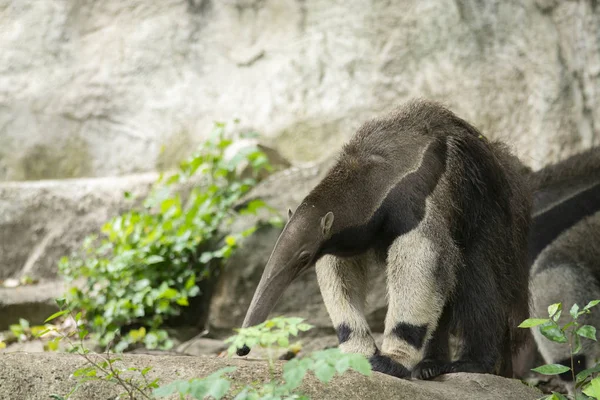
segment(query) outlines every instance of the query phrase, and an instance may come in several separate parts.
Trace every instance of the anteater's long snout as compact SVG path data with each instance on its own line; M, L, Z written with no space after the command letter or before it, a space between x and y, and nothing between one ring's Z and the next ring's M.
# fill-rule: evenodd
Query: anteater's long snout
M288 265L277 270L268 263L262 276L245 317L242 327L245 328L259 324L265 321L281 296L293 280L296 275L294 270ZM250 352L250 348L245 345L241 348L237 349L236 354L239 356L245 356Z

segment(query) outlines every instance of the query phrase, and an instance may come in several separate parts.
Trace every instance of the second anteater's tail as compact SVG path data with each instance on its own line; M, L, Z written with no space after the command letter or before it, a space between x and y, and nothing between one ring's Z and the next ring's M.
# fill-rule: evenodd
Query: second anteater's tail
M538 255L561 234L588 216L600 211L600 146L580 153L560 162L545 167L539 171L526 173L529 185L534 189L534 199L532 213L533 218L529 236L528 254L530 263L534 262Z

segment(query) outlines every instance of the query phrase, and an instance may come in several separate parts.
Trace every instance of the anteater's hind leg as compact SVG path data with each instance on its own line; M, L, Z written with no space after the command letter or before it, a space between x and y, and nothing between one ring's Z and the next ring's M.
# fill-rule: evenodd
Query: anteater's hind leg
M512 345L510 335L510 329L507 325L503 339L500 360L498 361L499 365L498 370L498 375L509 378L513 378L513 373L512 356L513 358L512 349Z
M436 329L432 337L427 346L423 360L416 365L412 372L412 377L418 379L431 379L442 374L442 370L447 367L450 362L449 337L451 312L446 308L443 312Z
M455 259L452 244L444 244L443 228L435 236L428 230L436 228L435 220L431 220L422 226L397 238L388 249L387 270L389 303L382 348L383 353L371 361L374 369L386 373L387 365L399 365L406 369L407 377L410 370L419 364L430 348L432 355L436 350L446 352L443 335L446 327L440 327L440 334L428 345L437 328L448 295L453 290Z
M493 272L484 266L489 265L489 258L484 256L483 248L479 249L472 247L471 252L467 255L465 264L458 273L457 280L464 284L458 285L452 299L450 325L460 338L461 346L457 360L442 364L435 364L427 369L421 368L420 377L430 379L438 375L457 372L486 373L497 373L500 359L510 354L510 340L508 336L507 316L505 314L502 297L497 286ZM512 366L508 364L510 357L502 366L504 374L512 373Z
M483 251L476 251L472 248L471 254L467 256L465 265L458 277L463 284L458 286L453 300L452 323L461 339L461 348L457 360L449 363L446 367L441 368L442 373L466 372L477 373L496 373L497 366L504 349L510 352L510 345L507 341L508 330L504 304L505 300L500 294L492 269L483 267L489 264L488 258L483 255Z

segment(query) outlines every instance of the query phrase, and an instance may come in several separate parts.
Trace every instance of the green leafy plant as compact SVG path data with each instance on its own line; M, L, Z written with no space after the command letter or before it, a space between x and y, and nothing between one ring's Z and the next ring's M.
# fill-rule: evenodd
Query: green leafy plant
M82 310L87 327L103 346L113 342L117 351L122 351L135 343L142 343L148 348L170 348L172 344L166 331L159 328L167 318L180 315L182 307L188 306L190 298L200 295L199 282L210 277L234 251L240 239L251 234L257 227L225 236L222 232L238 214L255 213L266 206L264 202L256 200L237 210L233 207L257 182L257 178L262 171L271 169L266 156L255 145L243 148L230 158L224 155L237 138L227 134L224 124L217 124L211 136L189 159L181 163L177 172L159 179L142 206L113 218L103 226L100 236L94 235L86 238L81 251L61 260L59 268L66 279L83 281L83 287L73 286L67 295L73 308ZM240 176L238 167L243 161L252 167L253 175L246 178ZM201 182L184 197L178 189L191 186L191 180Z
M151 379L149 375L151 367L140 368L124 366L122 357L111 354L109 345L105 354L94 353L87 349L84 342L89 333L85 326L81 312L75 313L66 299L56 299L60 310L46 319L45 324L62 317L73 321L69 330L62 330L56 325L46 325L46 329L36 333L36 337L53 336L52 342L67 341L68 352L80 355L86 361L83 366L74 371L72 375L78 382L67 395L51 394L50 398L57 400L67 400L81 387L89 381L104 381L118 386L124 390L119 396L131 399L153 399L177 394L182 399L188 398L199 399L220 399L227 395L234 396L236 400L309 399L297 390L310 370L322 383L327 383L336 375L340 375L352 369L366 376L371 376L371 367L369 361L361 354L343 354L337 348L314 352L302 358L296 358L284 364L281 379L276 376L275 370L274 351L268 351L269 375L266 382L254 382L246 386L235 385L231 378L227 376L235 371L236 367L225 367L203 378L195 378L188 380L177 380L159 387L159 378ZM313 328L300 318L290 318L278 317L256 326L237 330L238 334L226 340L230 345L227 353L232 354L241 343L252 343L268 350L292 348L298 350L299 343L290 343L290 336L297 336L299 332Z
M153 395L156 397L165 397L174 394L179 394L180 398L184 398L187 396L197 399L204 399L208 397L216 399L221 399L231 389L231 381L222 375L236 371L236 367L224 367L204 378L200 379L195 378L190 380L178 380L154 390Z
M297 336L300 331L305 331L313 327L298 318L277 317L256 326L236 330L238 334L227 339L226 342L231 344L227 354L232 355L236 349L246 344L252 347L259 346L268 350L269 382L233 388L231 379L223 375L236 371L234 366L223 368L202 379L178 380L154 390L154 396L161 397L177 394L183 399L187 396L199 400L207 398L218 400L228 394L235 395L234 400L309 399L297 390L310 370L322 383L327 383L337 374L342 374L351 369L367 376L371 376L371 367L369 361L361 354L345 354L336 349L330 349L314 352L305 357L294 359L285 363L281 380L275 376L275 363L273 350L290 347L290 336Z
M123 391L118 398L125 396L131 400L142 398L147 399L153 399L152 390L158 388L159 379L150 380L148 375L152 367L140 368L123 366L122 358L110 353L110 344L105 354L92 353L85 345L84 340L89 334L83 322L81 312L75 314L66 299L57 299L56 301L61 310L46 319L45 324L60 317L70 318L74 322L71 329L64 331L55 326L50 325L45 329L35 334L36 337L42 337L51 334L55 337L49 341L54 343L57 349L59 341L66 341L68 346L67 351L81 356L87 363L73 372L73 377L77 379L77 383L67 395L50 394L50 398L57 400L67 400L85 383L91 381L103 381L112 383L121 387Z
M592 300L582 309L575 303L569 311L570 321L561 326L558 322L562 314L562 303L556 303L548 306L548 318L531 318L524 321L518 326L522 328L532 328L537 327L544 337L554 342L564 344L569 347L571 358L571 367L558 364L548 364L532 369L534 371L544 375L556 375L571 372L575 387L575 399L600 399L600 376L597 375L600 370L600 364L585 370L575 375L574 364L574 356L580 352L582 348L581 338L596 341L596 328L590 325L581 324L578 319L583 315L591 313L592 308L600 304L600 300ZM568 400L566 396L560 393L555 392L543 398L546 400Z
M9 325L10 331L14 337L14 340L21 342L25 342L34 338L35 338L38 333L46 329L46 326L42 326L38 325L31 326L28 320L20 318L18 324L13 324Z
M303 322L303 318L291 317L276 317L255 326L244 328L236 329L237 334L226 339L224 343L231 343L227 351L230 357L235 353L236 349L246 345L252 348L258 346L267 350L267 356L271 373L272 373L274 365L274 355L273 350L276 348L285 348L290 347L289 336L297 336L299 332L310 330L313 326Z
M9 328L12 333L19 342L22 342L27 340L29 336L30 330L30 324L28 320L20 318L18 324L13 324L9 325Z

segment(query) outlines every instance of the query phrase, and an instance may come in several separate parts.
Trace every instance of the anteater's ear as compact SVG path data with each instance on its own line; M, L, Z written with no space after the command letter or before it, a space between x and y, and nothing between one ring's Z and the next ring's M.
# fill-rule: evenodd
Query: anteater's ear
M288 209L288 221L290 220L293 214L292 210L289 208Z
M334 216L333 212L329 211L325 216L321 218L321 223L322 233L325 238L329 238L331 235L331 228L334 220Z

